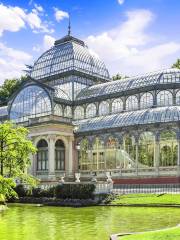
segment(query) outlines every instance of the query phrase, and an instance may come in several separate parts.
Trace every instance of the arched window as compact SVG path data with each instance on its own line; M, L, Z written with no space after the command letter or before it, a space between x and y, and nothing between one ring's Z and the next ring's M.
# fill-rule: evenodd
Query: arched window
M89 151L89 142L87 138L85 138L81 141L80 146L80 150L78 156L79 164L79 168L82 170L91 170L91 161Z
M96 137L93 143L92 156L92 169L95 170L101 169L105 169L105 161L104 146L104 142L98 137Z
M147 92L148 93L144 93L141 97L140 102L140 107L141 109L148 108L153 106L153 95L151 93Z
M64 110L64 117L71 118L72 118L72 110L70 106L66 106Z
M160 166L176 166L177 164L178 153L177 148L177 142L176 133L173 131L162 131L160 135Z
M122 155L123 163L121 167L124 168L134 168L136 165L135 161L136 157L136 145L134 136L129 135L125 135L127 136L124 136L123 140L124 144L124 150L122 151Z
M112 113L116 113L122 111L123 109L123 102L121 98L117 98L119 99L115 99L112 103Z
M74 118L77 119L83 119L84 117L84 108L81 106L77 106L75 109L74 114Z
M56 104L54 108L54 115L60 116L64 115L63 114L62 106L58 104Z
M96 116L96 105L92 103L90 104L86 107L86 117L89 118Z
M62 140L57 140L55 144L55 170L65 170L65 148L64 144Z
M46 141L46 140L43 139L39 141L37 145L37 171L47 171L48 169L48 145Z
M51 114L51 101L47 92L42 88L38 86L32 85L26 87L20 91L18 95L16 96L11 106L10 113L10 119L15 121L18 122L27 121L29 118L38 117Z
M138 108L138 100L136 96L129 96L126 101L126 110L130 111L133 110L137 110Z
M100 103L99 106L99 115L105 115L109 114L109 103L106 101L104 101Z
M140 135L139 142L138 150L139 154L138 161L139 167L153 167L154 165L154 155L155 141L155 137L153 133L151 132L145 132Z
M157 95L157 106L169 106L173 104L173 97L171 92L167 90L162 90L164 91L160 91Z
M179 105L180 105L180 92L179 90L176 94L176 104Z

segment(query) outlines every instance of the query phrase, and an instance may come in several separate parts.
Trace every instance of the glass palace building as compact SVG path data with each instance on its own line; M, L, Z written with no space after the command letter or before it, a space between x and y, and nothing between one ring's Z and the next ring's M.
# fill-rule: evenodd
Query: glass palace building
M31 157L32 161L31 171L33 175L45 181L57 180L65 175L67 179L73 179L75 173L81 172L81 180L90 181L95 175L98 180L106 179L106 172L110 172L115 183L160 182L166 183L179 182L180 176L180 69L170 69L152 73L141 76L112 81L105 64L90 52L84 42L68 34L62 39L55 41L54 46L39 57L29 72L29 79L23 83L18 91L9 99L8 106L0 107L0 115L1 121L9 119L28 128L30 132L29 136L37 147L37 153Z

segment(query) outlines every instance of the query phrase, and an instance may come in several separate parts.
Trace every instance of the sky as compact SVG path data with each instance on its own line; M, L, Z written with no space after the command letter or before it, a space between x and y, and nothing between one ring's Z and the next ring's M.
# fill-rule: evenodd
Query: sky
M118 73L129 76L137 75L168 68L180 57L180 0L50 0L22 0L6 0L0 1L0 85L6 78L12 78L21 76L25 68L25 64L33 65L34 61L45 51L54 45L54 39L59 39L67 34L69 16L71 20L72 35L85 41L91 51L95 53L100 59L104 61L111 75Z

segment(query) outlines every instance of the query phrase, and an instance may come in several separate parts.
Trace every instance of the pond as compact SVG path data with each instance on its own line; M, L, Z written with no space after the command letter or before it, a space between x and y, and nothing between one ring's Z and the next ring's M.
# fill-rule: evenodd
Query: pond
M81 240L79 239L88 240L105 240L109 239L110 234L121 232L138 231L153 230L176 225L180 223L180 209L176 208L160 208L110 207L88 207L82 208L48 207L39 207L35 205L10 204L8 210L0 213L0 240Z

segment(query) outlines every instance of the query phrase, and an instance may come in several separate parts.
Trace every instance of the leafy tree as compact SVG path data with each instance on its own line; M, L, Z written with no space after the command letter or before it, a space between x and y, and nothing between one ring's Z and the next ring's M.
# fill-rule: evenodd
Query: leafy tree
M112 79L115 80L119 80L124 79L129 77L125 75L125 76L121 74L117 73L116 75L112 76Z
M14 181L12 180L14 179L9 178L5 178L0 175L0 203L3 202L7 199L11 197L16 197L17 195L15 191L14 190L15 185L16 185Z
M19 87L21 83L27 79L27 76L22 76L21 78L17 79L13 78L15 79L6 79L3 84L0 88L0 99L1 105L6 104L9 98Z
M172 66L172 68L176 68L180 69L180 59L177 59L176 64L175 62Z
M28 130L25 128L21 126L16 125L10 122L5 122L2 124L0 124L0 174L2 177L6 177L16 179L16 178L26 182L31 182L29 183L33 184L33 178L29 175L27 173L27 169L30 164L30 157L29 159L30 154L36 153L36 149L32 142L28 139Z

